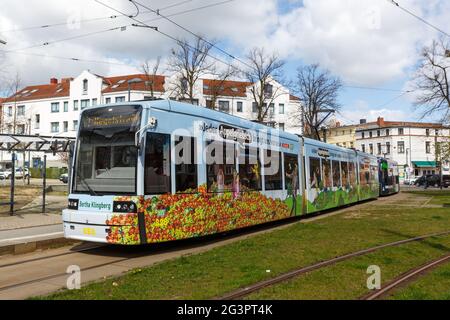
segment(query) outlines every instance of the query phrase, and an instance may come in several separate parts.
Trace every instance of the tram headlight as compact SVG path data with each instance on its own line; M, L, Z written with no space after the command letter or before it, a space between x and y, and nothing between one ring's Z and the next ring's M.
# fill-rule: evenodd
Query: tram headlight
M68 202L68 209L74 210L78 210L79 202L79 200L77 199L70 199L69 197Z
M137 207L135 203L130 201L114 201L113 204L113 212L124 213L137 213Z

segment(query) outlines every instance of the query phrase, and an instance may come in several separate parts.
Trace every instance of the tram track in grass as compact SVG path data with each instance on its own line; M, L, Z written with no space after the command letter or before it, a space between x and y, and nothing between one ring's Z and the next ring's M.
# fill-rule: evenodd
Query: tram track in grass
M450 253L439 258L426 263L418 267L411 269L385 284L379 289L373 292L371 292L361 297L360 296L360 300L375 300L384 297L394 290L407 284L426 274L432 270L440 266L450 262Z
M229 293L216 298L216 300L236 300L244 298L251 294L268 287L279 284L292 279L316 270L333 265L337 263L378 251L385 248L394 247L409 243L422 241L429 238L436 237L446 236L450 235L450 230L446 231L411 238L384 244L361 250L351 253L342 255L328 260L323 261L282 274L273 278L269 279L241 288ZM413 269L387 285L375 293L368 295L362 299L365 300L371 300L384 294L414 276L450 260L450 254L439 259L420 267ZM372 294L374 295L374 298L370 298Z

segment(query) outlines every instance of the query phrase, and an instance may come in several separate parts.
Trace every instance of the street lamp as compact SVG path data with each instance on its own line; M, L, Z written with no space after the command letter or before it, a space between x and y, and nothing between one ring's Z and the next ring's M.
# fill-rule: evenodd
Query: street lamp
M135 78L131 79L127 81L128 87L128 102L130 102L131 98L131 92L130 85L133 84L139 83L143 81L142 79L138 78Z

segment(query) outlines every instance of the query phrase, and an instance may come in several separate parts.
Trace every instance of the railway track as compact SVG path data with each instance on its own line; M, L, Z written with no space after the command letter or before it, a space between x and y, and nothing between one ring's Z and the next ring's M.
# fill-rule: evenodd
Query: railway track
M327 260L308 266L297 269L270 279L259 282L232 292L218 298L218 300L234 300L241 299L264 288L281 283L304 274L350 259L356 257L368 254L385 248L397 246L408 243L422 241L428 238L442 236L450 235L450 231L444 231L446 232L435 233L411 238L398 241L377 246L370 248L347 254ZM448 255L447 259L450 258Z
M386 295L393 290L403 285L413 279L435 268L440 265L444 264L450 261L450 253L438 259L434 260L416 268L410 270L389 282L380 289L363 296L359 300L375 300L380 298Z

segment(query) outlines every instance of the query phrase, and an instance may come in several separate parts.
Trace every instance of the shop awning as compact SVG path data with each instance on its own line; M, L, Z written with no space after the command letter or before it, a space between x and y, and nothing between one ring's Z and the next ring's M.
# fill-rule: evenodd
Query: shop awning
M429 167L437 167L436 162L434 161L412 161L413 166L420 168Z

